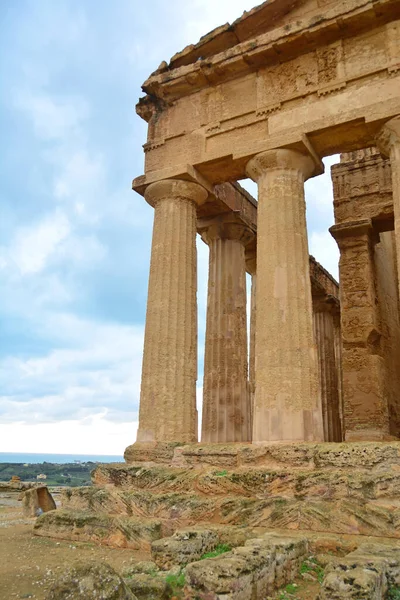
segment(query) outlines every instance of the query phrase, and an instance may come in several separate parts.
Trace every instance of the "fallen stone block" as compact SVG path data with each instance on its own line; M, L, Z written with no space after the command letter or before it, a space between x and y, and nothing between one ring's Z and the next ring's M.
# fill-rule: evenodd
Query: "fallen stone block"
M46 600L82 600L83 597L86 600L137 600L135 596L123 580L108 564L102 563L97 564L89 563L81 563L68 568L54 584L50 590Z
M24 492L22 499L23 511L24 515L28 517L37 517L44 513L51 511L56 510L56 504L46 485L38 487L32 488Z
M341 562L340 566L327 570L321 588L318 600L383 600L386 593L386 582L384 572L378 569L355 565L348 565L348 568L344 570Z
M181 566L200 559L202 555L212 550L217 546L219 539L217 532L212 530L204 529L200 530L188 529L176 532L172 537L161 539L152 543L151 548L152 558L159 568L166 570L177 564Z
M147 574L143 573L141 574L133 574L130 578L125 578L125 582L128 587L139 600L167 600L173 596L173 591L166 577L166 574Z

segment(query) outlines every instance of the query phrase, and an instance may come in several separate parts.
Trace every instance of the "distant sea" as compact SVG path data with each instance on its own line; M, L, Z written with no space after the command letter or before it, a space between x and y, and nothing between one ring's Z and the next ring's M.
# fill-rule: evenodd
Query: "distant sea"
M74 463L74 461L87 462L98 462L103 463L124 462L123 456L113 455L94 455L72 454L52 454L26 453L6 453L0 452L0 463L13 463L34 464L46 462L57 464Z

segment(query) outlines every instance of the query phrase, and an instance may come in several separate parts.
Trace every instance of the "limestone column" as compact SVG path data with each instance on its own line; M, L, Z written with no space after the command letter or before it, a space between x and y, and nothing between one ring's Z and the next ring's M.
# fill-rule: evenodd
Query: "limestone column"
M341 321L341 315L339 310L334 313L334 323L335 345L335 357L337 369L338 383L339 405L339 411L340 429L341 441L343 441L344 431L344 418L343 395L343 382L342 359L342 344Z
M196 243L196 206L206 201L207 193L199 184L177 180L164 180L150 185L145 192L145 199L155 208L145 334L139 418L137 442L197 442L196 384L197 374L197 266Z
M400 265L400 115L387 122L383 127L377 137L377 145L382 154L390 158L392 177L392 186L394 213L395 228L397 265ZM400 295L400 286L399 293Z
M340 249L340 286L342 349L343 400L345 441L386 439L389 434L389 423L388 400L385 388L385 367L382 352L380 314L377 295L374 261L374 245L378 240L370 219L334 226L330 230Z
M252 430L253 430L254 403L255 395L255 351L256 329L256 296L257 282L256 259L256 247L247 250L246 255L246 265L247 271L251 276L251 288L250 319L250 333L249 340L250 344L249 353L249 381L250 403Z
M203 239L209 246L209 270L204 372L202 429L202 443L223 442L244 442L251 441L251 418L248 379L247 332L246 309L246 279L245 246L254 235L251 230L232 214L198 221L198 229Z
M257 311L255 364L256 374L253 437L253 442L276 441L323 441L323 434L316 348L313 333L313 322L304 193L304 181L314 173L315 166L312 158L292 150L279 149L263 153L253 158L247 166L247 174L258 183L257 262L257 288L256 297Z
M320 388L321 392L324 438L326 442L342 442L340 417L339 396L339 377L337 361L337 355L334 316L333 312L334 308L325 298L313 297L314 315L314 326L317 345L317 352L318 356Z

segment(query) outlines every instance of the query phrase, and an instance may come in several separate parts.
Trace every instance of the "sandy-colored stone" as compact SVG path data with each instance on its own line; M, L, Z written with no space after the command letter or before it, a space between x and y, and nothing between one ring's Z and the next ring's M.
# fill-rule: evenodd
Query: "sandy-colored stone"
M121 548L143 549L148 550L152 541L162 537L160 521L153 519L142 519L123 516L115 516L99 512L58 510L43 514L36 522L34 528L35 535L63 539L69 539L77 541L88 541Z
M254 236L253 231L234 215L230 214L199 221L198 228L209 247L209 271L204 370L202 430L201 439L203 443L224 442L242 442L251 441L251 412L248 379L247 327L246 312L246 275L245 248Z
M24 516L36 517L45 512L56 510L56 504L51 494L46 486L38 486L24 492L22 499Z
M84 598L86 600L137 600L135 596L129 589L123 580L116 572L113 568L105 563L79 563L67 569L58 579L53 585L47 597L47 600L80 600Z
M313 174L316 167L311 157L287 150L278 150L262 154L252 159L247 168L248 175L258 182L259 198L258 214L257 279L256 388L255 393L253 442L278 441L323 441L321 401L318 380L316 348L313 333L311 293L304 196L304 181Z
M196 205L204 202L208 195L205 189L197 184L175 180L171 180L152 184L146 192L146 200L155 207L152 251L146 321L139 420L137 442L188 442L197 440L196 382L197 378L197 312L196 235Z

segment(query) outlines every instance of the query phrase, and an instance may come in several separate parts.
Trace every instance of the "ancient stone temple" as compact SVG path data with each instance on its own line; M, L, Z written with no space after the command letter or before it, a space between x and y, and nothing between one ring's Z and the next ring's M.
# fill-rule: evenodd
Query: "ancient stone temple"
M197 378L196 231L209 247L210 255L201 442L308 442L399 439L400 403L399 257L400 253L400 144L399 5L393 0L304 1L269 0L231 25L221 26L161 65L142 86L146 96L139 101L137 113L148 122L148 140L145 146L145 174L134 180L133 186L155 209L138 434L138 443L185 443L197 441L196 385ZM322 157L341 152L341 164L333 168L335 224L330 231L339 245L341 289L308 255L303 182L324 172ZM248 364L246 317L246 271L252 276L250 359ZM236 182L248 176L258 183L258 202L251 198Z
M292 579L305 557L328 549L342 556L327 569L318 599L386 598L390 589L400 588L400 306L400 0L268 0L231 24L224 24L160 65L144 84L137 112L148 124L144 174L133 180L133 189L155 208L137 440L125 450L125 464L99 466L93 474L94 487L67 491L62 510L42 516L35 527L38 535L55 535L147 550L160 569L186 565L187 597L250 600L265 598ZM340 250L340 285L308 252L304 181L324 173L323 157L340 153L340 162L332 168L335 222L330 231ZM210 250L201 432L198 438L197 385L197 233ZM259 186L256 200L237 183L249 177ZM204 561L204 553L227 543L232 551ZM245 287L250 275L252 292Z

